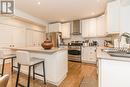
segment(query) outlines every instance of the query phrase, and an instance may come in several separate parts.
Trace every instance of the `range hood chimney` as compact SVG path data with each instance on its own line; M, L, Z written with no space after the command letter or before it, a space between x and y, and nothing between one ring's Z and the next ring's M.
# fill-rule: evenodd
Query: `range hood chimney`
M72 34L75 35L81 35L80 22L80 20L74 20L72 26Z

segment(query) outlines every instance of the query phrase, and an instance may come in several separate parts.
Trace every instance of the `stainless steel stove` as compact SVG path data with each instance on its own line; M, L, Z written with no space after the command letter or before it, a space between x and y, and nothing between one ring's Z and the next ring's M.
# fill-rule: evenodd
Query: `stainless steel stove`
M68 49L69 47L68 52L68 60L70 61L77 62L81 62L81 57L82 51L81 53L82 49L81 51L83 43L81 42L71 42L73 43L68 43Z

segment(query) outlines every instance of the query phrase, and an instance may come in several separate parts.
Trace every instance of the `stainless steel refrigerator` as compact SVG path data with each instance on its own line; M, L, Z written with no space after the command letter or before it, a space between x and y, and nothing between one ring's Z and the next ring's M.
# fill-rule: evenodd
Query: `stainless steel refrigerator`
M62 41L62 33L60 32L49 32L51 33L47 33L46 36L48 39L52 41L53 45L53 47L59 47L61 45Z

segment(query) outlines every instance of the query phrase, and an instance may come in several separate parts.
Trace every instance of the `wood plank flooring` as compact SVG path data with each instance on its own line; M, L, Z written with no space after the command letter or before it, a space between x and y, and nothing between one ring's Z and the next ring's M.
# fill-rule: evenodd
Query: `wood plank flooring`
M79 63L75 62L69 62L69 65L68 70L69 68L68 74L66 78L58 87L79 87L81 82L82 81L84 77L88 77L92 79L97 79L96 69L96 65L88 64ZM11 73L10 70L11 72L10 64L7 64L5 68L6 68L5 72L10 75L10 79L8 83L8 86L6 87L15 87L16 73L15 71L12 75ZM31 78L31 87L56 87L56 86L49 83L46 84L48 85L44 85L42 81L38 80L32 80ZM22 74L21 73L20 79L20 83L24 84L26 87L27 81L27 76L26 76Z

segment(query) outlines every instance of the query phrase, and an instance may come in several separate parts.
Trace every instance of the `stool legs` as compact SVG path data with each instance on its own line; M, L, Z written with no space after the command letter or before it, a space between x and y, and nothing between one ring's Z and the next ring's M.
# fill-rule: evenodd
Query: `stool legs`
M43 72L44 80L44 84L46 84L46 80L45 71L45 65L43 60Z
M3 76L5 63L5 59L3 59L2 70L1 76Z
M35 79L35 74L40 76L44 77L44 84L46 84L45 70L45 68L44 61L40 63L44 64L43 65L43 75L42 75L35 73L35 65L30 65L29 67L28 76L28 80L27 87L30 87L30 83L31 71L31 67L33 67L33 79ZM14 87L18 87L18 85L20 85L23 86L17 82L19 82L19 76L20 72L21 64L18 64L18 70L16 82L16 86Z
M35 66L33 64L33 80L35 80Z
M28 76L28 80L27 87L30 87L30 76L31 72L30 74L31 70L31 66L29 66Z
M11 70L13 74L13 58L11 58Z
M18 87L19 76L20 72L21 64L18 64L18 70L16 82L16 86L14 87Z

